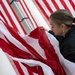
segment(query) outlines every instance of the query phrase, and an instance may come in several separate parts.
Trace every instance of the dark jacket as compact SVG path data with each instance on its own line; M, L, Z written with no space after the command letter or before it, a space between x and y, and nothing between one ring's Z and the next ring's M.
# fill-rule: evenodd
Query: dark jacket
M54 36L57 38L59 42L60 47L60 51L61 53L64 57L65 58L75 63L75 26L73 25L71 29L66 33L65 37L59 36ZM53 32L48 31L51 33Z

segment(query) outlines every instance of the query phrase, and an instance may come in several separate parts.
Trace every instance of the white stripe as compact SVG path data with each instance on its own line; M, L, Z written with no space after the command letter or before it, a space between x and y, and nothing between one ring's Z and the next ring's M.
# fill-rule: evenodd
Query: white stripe
M72 0L74 4L75 4L75 0Z
M8 42L2 33L0 31L0 38L3 39L8 43Z
M51 68L47 65L39 61L34 60L30 59L32 60L26 59L22 59L9 56L14 60L22 63L24 63L30 66L31 67L37 66L41 66L41 67L43 71L44 75L54 75L54 74Z
M39 44L38 39L35 39L28 36L25 36L23 37L26 42L36 50L36 51L42 58L47 59L44 51Z
M24 18L24 16L27 17L27 16L22 7L20 3L16 3L17 7L19 4L21 11L20 11L22 14ZM23 13L24 13L24 14L23 15ZM21 19L21 18L20 17L20 19Z
M60 0L55 0L55 1L60 9L65 9L61 3Z
M1 32L0 30L0 38L4 39L7 43L7 41L6 38L4 36ZM1 21L0 19L0 22L3 26L3 22L1 20L2 20L4 19L0 16Z
M64 1L67 6L74 17L75 17L75 12L72 7L69 1L70 0L64 0Z
M24 46L17 40L12 36L6 28L5 26L0 23L0 31L7 37L9 41L22 50L27 52L31 54L32 56L34 55L30 52L28 51L30 50L26 50L28 49Z
M0 49L0 75L17 75L13 67L9 61L9 60L1 48ZM9 70L10 70L10 71L9 72Z
M4 21L5 22L1 15L0 14L0 19Z
M21 68L24 73L24 75L30 75L28 72L27 68L20 62L19 63L19 64Z
M10 26L13 27L8 18L2 6L0 4L0 9L2 10L0 10L4 16Z
M75 75L75 63L71 62L70 61L65 59L61 54L59 50L59 44L55 37L49 33L47 32L46 31L47 36L50 41L51 45L52 44L57 55L61 64L65 71L67 75Z
M4 52L7 57L8 58L10 63L14 69L17 75L21 75L20 74L14 61L12 60L14 59L11 59L9 54L5 52ZM18 62L17 61L17 63L18 63Z
M46 34L48 38L50 41L50 42L54 48L57 54L57 50L59 50L59 43L54 36L49 33L46 31Z
M47 0L47 1L49 5L53 11L53 12L57 10L56 9L54 5L51 0Z
M24 33L21 27L20 26L20 25L14 15L7 2L5 1L7 0L2 0L4 4L10 15L15 24L17 28L20 33L20 34L24 35Z
M36 25L32 18L30 14L25 6L25 3L24 5L23 0L20 0L24 8L32 22L35 28L36 28Z
M49 27L47 23L44 18L43 18L41 14L35 5L32 0L23 0L27 3L26 4L30 11L33 17L36 21L36 24L37 22L38 26L42 26L48 29L49 29ZM36 15L37 12L38 15ZM35 10L35 11L34 12L34 10Z
M33 73L35 75L39 75L37 73Z
M46 6L42 0L38 0L39 3L42 7L48 16L50 16L51 13L49 11Z

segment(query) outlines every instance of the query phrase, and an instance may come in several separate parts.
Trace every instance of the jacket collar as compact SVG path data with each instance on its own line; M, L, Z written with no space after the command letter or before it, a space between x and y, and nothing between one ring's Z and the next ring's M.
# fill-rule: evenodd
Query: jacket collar
M66 33L64 38L66 38L71 32L75 30L75 25L72 25L71 29Z

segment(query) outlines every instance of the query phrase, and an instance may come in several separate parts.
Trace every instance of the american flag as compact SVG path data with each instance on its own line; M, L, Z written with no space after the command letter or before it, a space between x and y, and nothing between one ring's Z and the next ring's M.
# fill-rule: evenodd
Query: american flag
M35 0L35 2L39 8L46 18L48 20L49 20L49 16L55 11L61 9L65 9L71 12L74 17L75 17L75 0Z
M13 25L14 28L17 32L22 34L23 35L27 33L28 33L34 29L39 26L39 24L37 20L36 22L37 17L36 19L34 15L33 17L32 10L31 12L27 4L27 2L29 0L1 0L0 3L0 10L1 12L4 16L9 25ZM65 9L70 11L75 18L75 0L31 0L28 2L33 2L33 3L37 8L37 9L41 14L43 18L44 20L45 18L45 21L50 28L49 23L49 16L55 11L61 9ZM40 25L44 24L43 25L43 27L45 23L41 23ZM35 14L37 15L37 11ZM45 27L47 27L46 25ZM34 7L33 8L34 10Z
M14 74L9 72L7 75L11 75L9 74L16 75L55 75L65 75L65 72L67 73L67 75L73 75L75 74L73 70L75 69L75 65L73 69L69 67L69 69L68 70L66 66L66 70L62 68L61 64L60 63L55 50L59 50L58 45L57 47L58 43L57 40L51 35L45 32L43 28L40 28L34 29L39 26L37 21L36 20L33 16L29 9L29 8L26 3L26 0L18 0L18 3L17 0L0 0L0 42L0 46L5 53L6 55L6 57L8 57L11 64L12 65L15 72ZM75 0L32 0L32 1L39 10L44 18L49 22L49 18L50 14L59 9L65 9L71 11L72 14L75 18ZM29 34L31 35L25 35L29 30L29 28L31 32L31 30L36 29ZM2 75L6 75L6 72L3 74L4 73L3 71L5 70L2 70L1 75L4 74ZM21 21L24 19L26 19L26 21L21 23ZM17 5L18 6L20 6L21 10L19 9L18 11ZM23 25L24 23L28 26L26 27L25 25L25 29ZM66 63L62 61L64 65L68 65L69 64L64 64ZM54 45L53 41L56 42ZM23 12L24 16L21 14ZM45 34L42 36L40 35ZM17 9L15 9L16 7ZM71 73L70 71L71 69ZM43 38L44 37L46 38Z
M11 27L6 23L4 23L1 19L0 21L0 48L2 48L2 50L6 53L13 63L14 65L13 64L14 70L15 70L17 75L55 75L53 74L57 75L55 74L62 75L66 75L60 63L59 64L59 60L56 54L54 49L57 49L53 47L52 41L49 41L47 36L46 35L45 30L42 28L37 28L33 31L31 32L29 36L21 36L14 31L12 27ZM54 38L52 39L56 40L52 35L50 35L50 38ZM48 72L46 72L47 70L48 68ZM58 42L56 41L56 42L57 44ZM49 34L48 31L47 33ZM54 43L55 45L55 41Z

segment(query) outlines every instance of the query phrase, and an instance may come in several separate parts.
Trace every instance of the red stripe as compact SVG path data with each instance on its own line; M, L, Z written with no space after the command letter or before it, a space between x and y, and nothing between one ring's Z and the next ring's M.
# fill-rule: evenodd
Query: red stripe
M34 27L33 23L32 22L27 13L22 4L20 0L19 1L24 11L28 17L28 18L33 26ZM25 4L25 6L26 6L26 5Z
M33 17L29 9L27 6L24 0L23 1L35 24L38 27L38 25ZM30 18L29 19L34 27L34 26ZM23 7L24 11L26 10ZM27 13L26 13L27 14ZM27 16L28 16L28 15Z
M51 0L57 10L59 10L60 9L56 2L54 1L56 0Z
M10 45L1 38L0 39L0 48L2 48L4 52L8 53L9 55L16 56L12 49L11 49Z
M12 18L9 13L2 1L1 2L2 6L5 12L9 19L9 20L16 31L18 31L18 30L13 20L12 19Z
M24 33L26 34L26 32L19 20L19 19L14 10L10 4L9 0L7 0L8 3L10 7L13 12L13 13L17 20Z
M27 68L27 70L29 74L30 75L35 75L33 74L34 70L33 72L34 67L31 67L26 64L22 64Z
M44 3L50 12L50 13L54 13L53 12L51 8L46 0L43 0Z
M27 44L25 40L21 38L17 33L16 35L16 32L11 29L10 26L9 26L6 24L5 24L7 28L14 38L16 38L19 42L20 40L20 44L21 42L29 51L41 61L47 64L51 67L52 67L51 63L50 65L49 62L44 59L37 53L35 49L28 44Z
M1 11L0 10L0 14L6 23L8 23Z
M5 37L7 39L8 43L6 42L3 39L0 39L0 47L3 49L3 51L14 57L17 57L17 58L22 58L22 59L32 59L32 56L29 54L23 51L17 47L13 44ZM17 69L19 71L20 75L26 75L23 73L22 69L17 61L14 61L15 66L17 67ZM33 74L30 69L28 70L30 75L33 75ZM2 20L1 21L4 22ZM9 43L9 44L8 44ZM25 66L25 65L24 65Z
M56 54L53 46L50 42L46 34L44 29L40 27L40 28L35 29L32 33L31 31L31 35L30 33L31 37L38 39L39 45L44 49L47 59L45 63L49 66L50 66L53 71L55 74L56 75L65 75L65 74L62 67L59 62L59 60ZM38 34L39 34L39 35L38 36ZM42 34L43 34L43 35L42 36ZM43 39L43 37L44 37L44 38Z
M7 40L9 43L12 50L13 50L15 50L16 47L16 50L18 52L18 51L19 49L14 45L7 39ZM36 69L33 68L32 70L29 66L28 68L27 66L29 74L32 75L33 75L33 71ZM22 49L19 53L18 53L17 54L15 51L14 52L16 53L16 55L18 54L19 56L18 57L21 58L21 57L20 57ZM30 54L27 55L23 53L22 56L22 59L23 57L24 58L23 56L27 56L28 57L29 55ZM27 59L31 59L31 58L26 58ZM12 30L11 27L10 30ZM33 59L34 59L33 57L32 60ZM26 66L25 64L24 66ZM17 36L16 35L16 37L17 37ZM25 46L26 46L26 45L25 44ZM3 46L3 48L4 48L4 47ZM9 48L9 47L8 46L8 48ZM34 52L35 54L35 51ZM18 69L18 66L17 67ZM38 72L38 71L37 70L37 72ZM40 72L40 74L41 74L41 73ZM21 73L21 75L22 75L22 74ZM23 73L23 75L24 75L24 74Z
M5 49L7 49L6 51L8 52L7 50L9 50L10 53L9 53L10 55L13 54L11 53L11 49L16 56L16 57L25 58L26 59L28 58L28 59L31 59L33 57L28 53L24 51L17 47L17 46L15 46L13 43L10 42L5 35L6 40L8 41L8 43L4 41L2 41L2 43L4 42L4 45L3 44L1 44L3 49L5 48ZM18 37L19 35L16 33L16 31L14 31L11 27L7 26L8 27L10 28L10 30L12 30L13 32L15 32L18 36L15 37ZM6 25L6 23L5 23L0 19ZM7 49L7 48L9 48L9 49ZM8 43L10 43L8 44ZM8 47L6 48L6 47ZM11 35L12 35L12 34ZM19 54L20 53L20 54Z
M5 23L5 25L13 37L15 38L25 46L31 53L41 59L43 58L37 53L35 49L30 46L30 45L26 43L26 41L19 36L16 32L17 31L15 31L9 26L7 26L9 25Z
M72 0L69 0L69 1L72 6L72 7L74 10L75 12L75 5Z
M19 71L20 75L25 75L23 71L22 70L22 69L17 61L13 61L15 65L16 66L18 71Z
M5 52L13 56L15 56L16 55L16 57L18 57L18 58L22 58L22 59L35 59L32 56L30 56L30 54L27 55L27 54L25 54L25 52L16 47L15 45L11 43L6 37L7 41L8 41L9 45L4 41L2 42L2 39L0 44L0 46L4 51ZM27 69L30 75L33 75L33 72L38 72L38 70L34 67L33 68L28 66L27 65L23 64L24 66L27 67ZM17 66L17 64L15 64L17 66L18 71L20 71L20 69L19 69L21 67ZM20 72L21 75L25 75ZM4 45L2 45L3 43L4 42ZM16 54L14 55L12 53ZM15 61L16 63L19 63ZM2 43L2 44L1 44ZM12 51L12 52L11 51ZM19 68L18 67L19 67ZM37 70L37 71L36 71ZM40 74L39 75L40 75Z
M64 0L60 0L61 3L66 10L70 11L66 4L65 4Z
M44 50L46 52L46 56L49 58L46 60L42 58L41 57L33 48L28 45L27 44L18 34L16 34L16 32L12 30L11 27L9 25L5 24L5 26L8 28L9 32L11 32L11 33L13 35L13 37L20 41L25 47L27 47L30 52L33 53L33 55L34 55L39 58L38 59L40 61L44 62L45 64L47 64L48 66L50 66L55 74L58 74L58 75L65 75L64 72L59 62L57 56L55 53L53 46L51 44L49 41L47 37L44 30L42 30L42 33L40 33L40 29L39 32L36 30L37 31L37 34L36 34L35 30L33 34L36 34L36 35L32 35L39 39L39 44L42 46L42 48L44 48ZM40 33L39 35L37 35L38 33ZM40 35L41 37L39 37ZM45 39L43 37L45 37ZM42 36L43 33L43 36ZM56 58L55 55L56 55ZM43 40L41 41L41 40ZM47 45L47 44L49 44ZM31 50L33 50L31 51ZM32 51L34 51L32 52ZM43 39L42 38L43 38ZM13 46L14 47L14 46ZM29 48L28 47L29 47ZM31 49L31 50L30 49ZM54 52L53 51L54 51ZM34 53L33 52L34 52ZM56 60L57 59L57 60Z
M35 0L35 1L41 10L43 14L44 14L47 19L48 20L49 20L49 16L47 15L45 11L42 7L38 1L39 0Z
M5 52L13 56L16 56L15 52L12 50L15 50L11 48L10 44L9 44L2 39L0 37L0 46L3 50ZM18 63L19 62L14 61L15 65L16 65L17 69L20 73L21 75L25 75L24 74L21 68ZM13 47L14 47L14 46L13 45ZM19 53L18 52L18 54L19 54Z

